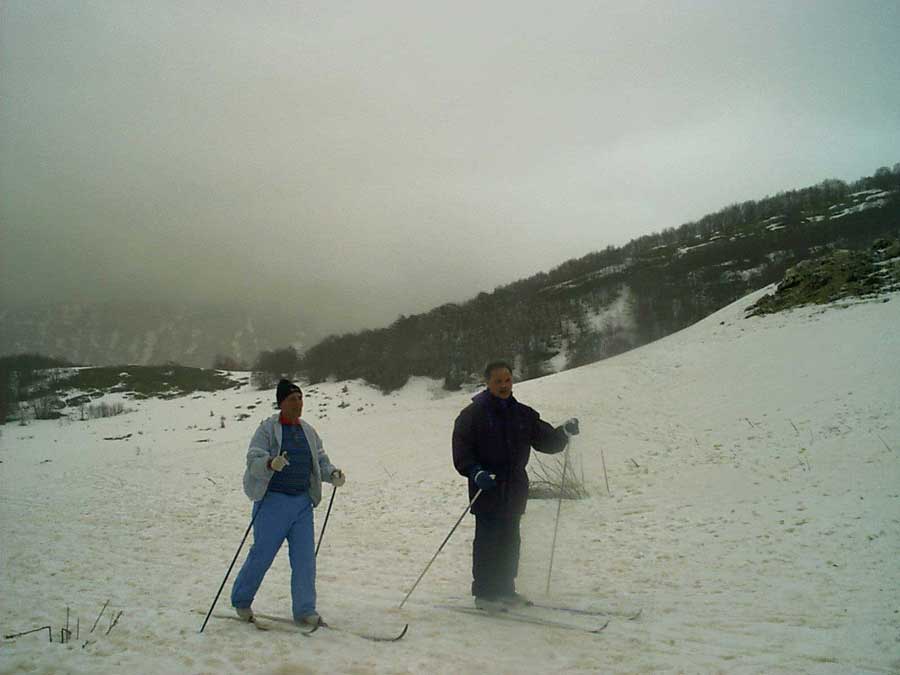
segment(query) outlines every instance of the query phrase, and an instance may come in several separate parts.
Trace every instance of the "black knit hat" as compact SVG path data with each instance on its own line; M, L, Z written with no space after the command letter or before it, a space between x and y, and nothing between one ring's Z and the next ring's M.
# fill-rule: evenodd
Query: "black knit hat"
M301 389L295 384L286 379L282 379L278 383L276 391L276 401L279 407L284 399L295 392L302 394Z

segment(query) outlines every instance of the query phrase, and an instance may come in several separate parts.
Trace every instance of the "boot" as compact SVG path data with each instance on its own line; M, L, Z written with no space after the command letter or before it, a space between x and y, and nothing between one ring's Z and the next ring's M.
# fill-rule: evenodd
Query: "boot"
M475 596L474 603L476 608L490 613L503 612L508 611L508 606L506 605L497 598L493 596Z
M503 595L499 597L499 601L510 608L519 608L533 606L534 603L527 598L514 591L512 593Z
M299 618L295 619L295 623L302 626L314 627L319 626L327 626L327 625L319 614L314 612Z

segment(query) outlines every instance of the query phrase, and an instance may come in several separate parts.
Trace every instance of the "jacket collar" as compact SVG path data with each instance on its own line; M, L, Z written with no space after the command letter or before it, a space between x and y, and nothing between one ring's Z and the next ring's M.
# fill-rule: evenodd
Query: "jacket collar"
M485 389L472 397L472 401L480 405L487 407L499 407L504 405L504 401L492 395L488 389ZM517 402L513 395L511 395L506 401L510 406L515 405Z

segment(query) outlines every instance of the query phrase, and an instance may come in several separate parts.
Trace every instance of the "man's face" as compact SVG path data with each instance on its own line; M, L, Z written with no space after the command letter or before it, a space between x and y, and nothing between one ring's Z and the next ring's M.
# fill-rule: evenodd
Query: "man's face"
M301 415L303 407L303 398L301 393L297 392L293 392L283 400L280 406L281 411L285 418L292 420L298 419Z
M495 368L490 374L486 384L491 394L496 397L503 399L507 399L512 393L512 374L507 368Z

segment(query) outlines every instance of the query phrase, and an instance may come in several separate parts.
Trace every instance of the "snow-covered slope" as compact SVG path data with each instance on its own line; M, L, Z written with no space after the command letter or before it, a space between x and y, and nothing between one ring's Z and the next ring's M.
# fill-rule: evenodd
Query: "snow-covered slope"
M763 290L666 339L609 360L516 386L516 395L554 423L576 414L584 430L572 447L594 496L563 505L552 579L551 600L613 613L609 627L598 636L452 613L435 605L467 604L473 524L467 516L402 611L395 609L465 507L464 481L452 471L448 444L454 418L469 394L443 395L427 380L385 397L356 381L308 387L305 416L318 428L334 463L346 470L348 484L338 491L319 559L319 610L336 625L386 631L410 621L409 635L397 644L370 643L348 634L321 631L311 638L214 619L201 636L200 624L248 523L249 505L240 488L245 448L257 421L271 409L270 392L243 390L164 401L127 402L134 412L110 419L6 425L0 438L0 563L0 626L4 635L50 624L57 633L49 645L46 631L1 642L0 672L152 673L305 672L401 673L570 672L888 673L900 671L900 471L899 298L744 319L743 311ZM532 501L524 518L520 591L543 600L556 503ZM257 609L289 614L289 566L282 552L261 588ZM56 644L67 606L80 621L80 640ZM643 607L639 619L630 622L616 613ZM110 604L94 633L87 633L106 600ZM109 614L121 618L107 636ZM218 609L227 610L228 583ZM602 477L605 458L611 497Z

